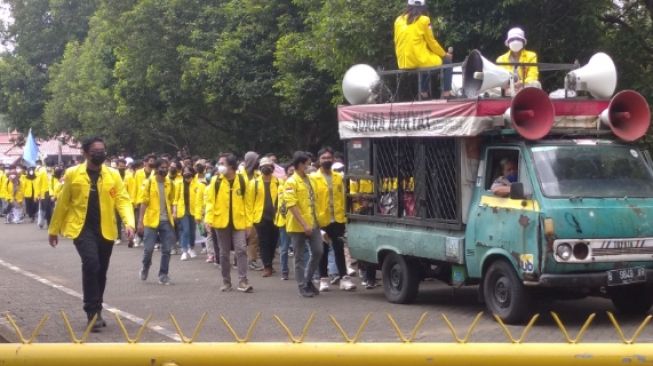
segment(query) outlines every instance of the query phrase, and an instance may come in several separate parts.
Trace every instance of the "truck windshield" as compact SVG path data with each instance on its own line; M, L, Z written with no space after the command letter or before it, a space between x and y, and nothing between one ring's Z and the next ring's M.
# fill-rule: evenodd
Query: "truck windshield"
M631 147L620 145L575 145L573 146L559 146L533 147L532 151L536 170L545 196L556 198L589 197L604 198L643 197L653 197L653 173L638 150Z

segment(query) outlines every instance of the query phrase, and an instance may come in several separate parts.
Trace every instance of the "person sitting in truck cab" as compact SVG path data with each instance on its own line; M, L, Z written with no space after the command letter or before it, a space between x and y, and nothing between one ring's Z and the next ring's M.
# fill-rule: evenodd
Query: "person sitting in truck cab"
M490 189L494 195L501 197L508 197L510 194L510 188L511 184L518 181L517 168L516 162L507 158L501 159L500 166L501 166L503 175L497 178L493 183Z

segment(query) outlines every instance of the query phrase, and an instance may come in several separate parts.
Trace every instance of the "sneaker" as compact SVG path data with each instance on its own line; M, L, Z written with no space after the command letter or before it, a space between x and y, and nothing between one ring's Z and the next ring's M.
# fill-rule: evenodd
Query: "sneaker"
M340 282L340 276L336 275L332 276L334 277L330 277L330 284L333 285L338 285Z
M156 250L160 250L161 246L160 244L155 244L154 249Z
M289 280L289 274L287 273L282 273L281 278L281 280L285 281Z
M186 261L190 259L189 254L187 252L183 252L181 255L181 256L180 260L182 261Z
M370 290L375 288L376 287L376 283L374 282L366 282L364 286L365 286L366 289Z
M361 279L361 286L366 287L367 287L368 282L367 281L363 279L362 281Z
M161 275L159 278L159 284L162 285L170 285L171 283L171 281L168 275Z
M353 277L357 275L357 271L354 269L350 267L347 267L347 272L348 276Z
M263 269L262 277L271 277L272 275L272 269L271 267L267 267Z
M231 283L225 283L220 287L220 291L223 292L229 292L233 290Z
M194 258L197 257L197 254L194 249L190 249L188 252L188 253L190 257L190 258Z
M320 292L328 292L329 290L329 286L330 282L328 277L324 277L320 279L319 293Z
M114 242L114 245L119 245L123 242L119 239L116 239Z
M206 263L213 263L217 262L215 260L215 256L211 255L209 255L206 260Z
M205 248L202 248L200 253L203 254L207 254L207 248L203 247Z
M299 292L301 296L307 298L311 298L315 296L313 292L308 286L308 285L305 286L299 285Z
M265 268L259 264L258 261L256 261L254 260L249 262L248 267L251 270L257 271L261 271Z
M176 248L172 248L170 251L170 255L177 255L178 253L177 249Z
M289 248L288 253L288 257L294 257L294 250L293 248Z
M253 292L253 287L250 285L249 284L247 280L240 280L237 289L238 291L246 293L250 293Z
M314 281L310 281L306 284L306 288L313 292L314 296L318 296L320 293L320 292L313 282Z
M353 282L350 276L344 276L340 282L340 289L346 291L352 291L356 289L356 285Z
M127 248L132 248L134 247L134 243L133 241L129 241L127 246L129 247Z
M148 277L148 269L144 268L142 268L139 273L140 278L142 281L146 281Z

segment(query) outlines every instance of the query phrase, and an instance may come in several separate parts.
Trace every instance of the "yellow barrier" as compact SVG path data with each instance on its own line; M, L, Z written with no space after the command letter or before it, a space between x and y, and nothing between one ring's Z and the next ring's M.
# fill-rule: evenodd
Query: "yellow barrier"
M71 366L80 365L144 365L157 366L212 365L229 366L233 365L298 366L366 366L437 365L452 366L463 365L544 366L589 365L593 366L612 365L653 365L653 344L636 344L637 339L653 318L649 316L642 322L631 338L626 338L613 314L607 313L622 343L580 343L595 317L590 315L575 338L571 338L556 313L552 315L567 343L525 343L528 334L538 319L537 315L527 324L519 338L514 338L509 329L496 317L497 323L505 334L508 343L467 343L483 314L478 314L462 339L446 315L441 317L453 336L453 343L428 343L414 342L428 315L424 312L409 335L404 334L393 317L388 314L387 318L401 342L394 343L357 343L372 315L366 317L354 336L349 336L334 316L329 318L342 335L344 343L305 343L304 340L315 317L311 315L298 337L278 316L273 317L287 334L289 343L250 343L251 336L262 315L257 315L244 337L238 335L225 317L219 318L234 338L235 343L200 343L194 342L208 318L207 314L203 315L190 338L185 336L175 317L171 315L171 320L179 335L180 343L138 343L151 318L147 319L133 339L128 333L120 317L115 315L127 343L86 343L91 326L78 339L66 315L62 311L62 315L73 344L40 344L35 342L48 317L44 317L29 338L25 338L21 330L11 316L7 317L21 343L0 345L0 366L61 365Z

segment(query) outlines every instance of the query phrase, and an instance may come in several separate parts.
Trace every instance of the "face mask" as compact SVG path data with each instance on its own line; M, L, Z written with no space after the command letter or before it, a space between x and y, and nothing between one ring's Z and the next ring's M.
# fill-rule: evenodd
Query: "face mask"
M106 153L104 152L95 152L90 154L90 160L93 165L100 166L106 159Z
M151 163L149 164L148 165L150 169L155 169L156 167L155 163Z
M163 177L167 175L168 172L167 169L158 169L157 172L158 175Z
M511 183L513 183L517 182L517 175L513 173L514 174L511 174L507 176L506 175L506 179Z
M17 168L16 171L17 174L21 174L23 172L22 168Z
M206 181L210 181L212 177L212 174L210 173L206 173L205 175L205 179Z
M117 168L118 164L116 162L112 162L111 165L112 168Z
M218 168L218 173L221 175L223 175L227 173L227 167L223 165L219 165Z
M264 175L269 175L273 173L274 169L272 167L268 166L264 166L260 168L261 173Z
M333 163L332 161L326 161L321 163L321 167L326 170L331 170Z
M518 52L522 50L524 46L524 45L523 41L519 40L516 40L509 42L509 47L512 52Z
M204 173L205 169L205 167L203 166L198 166L197 165L196 170L200 175Z
M171 167L169 171L171 175L177 175L178 171L178 169L173 167L172 169Z

